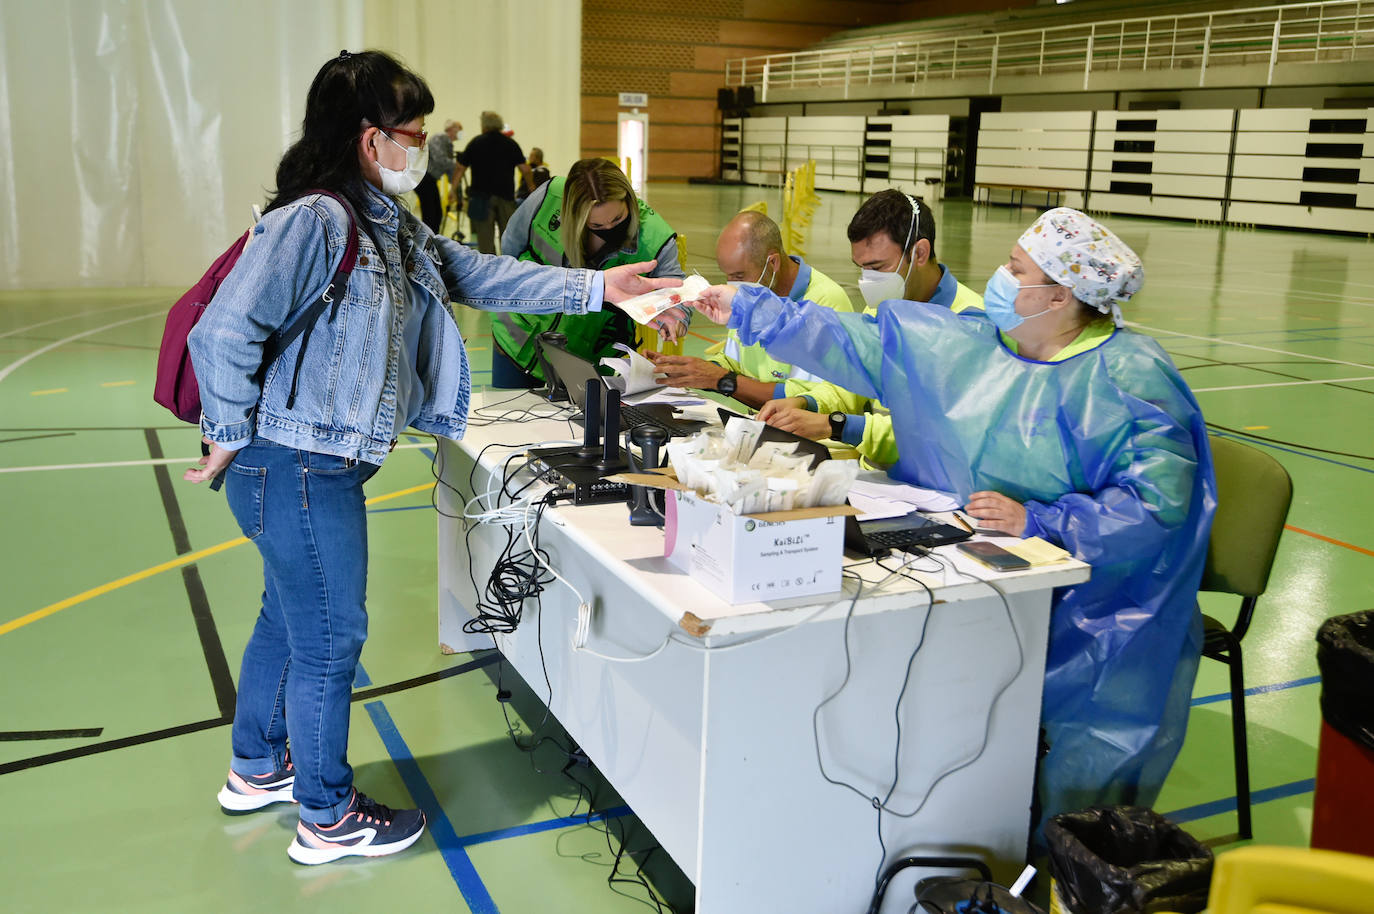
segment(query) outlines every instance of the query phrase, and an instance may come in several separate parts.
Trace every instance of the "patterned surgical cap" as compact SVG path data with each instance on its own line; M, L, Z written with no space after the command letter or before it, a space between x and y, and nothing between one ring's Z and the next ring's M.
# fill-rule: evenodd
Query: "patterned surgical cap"
M1144 271L1140 258L1110 230L1082 212L1066 207L1059 207L1043 213L1017 242L1053 281L1072 289L1076 298L1104 313L1111 313L1119 327L1123 322L1119 306L1143 287Z

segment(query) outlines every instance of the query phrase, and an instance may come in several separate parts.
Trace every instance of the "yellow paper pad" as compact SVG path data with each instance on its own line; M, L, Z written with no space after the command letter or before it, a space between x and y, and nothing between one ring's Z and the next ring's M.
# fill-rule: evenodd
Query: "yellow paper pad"
M1068 560L1072 557L1069 552L1038 537L1032 537L1025 539L1009 542L998 540L999 544L1008 551L1027 561L1033 566L1045 565Z

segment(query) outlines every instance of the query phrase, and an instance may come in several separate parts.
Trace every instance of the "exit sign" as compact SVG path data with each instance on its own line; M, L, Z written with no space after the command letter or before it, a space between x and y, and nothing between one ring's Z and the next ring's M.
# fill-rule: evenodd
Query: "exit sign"
M647 93L621 92L619 95L619 106L624 107L647 107L648 103L648 97Z

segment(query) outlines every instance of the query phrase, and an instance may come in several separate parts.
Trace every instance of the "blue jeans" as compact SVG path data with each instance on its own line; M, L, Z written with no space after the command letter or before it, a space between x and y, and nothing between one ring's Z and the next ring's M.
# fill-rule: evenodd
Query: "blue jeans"
M352 684L367 631L365 597L368 550L363 485L379 467L350 459L287 448L257 437L238 453L226 473L226 498L243 533L257 546L265 562L262 607L242 660L232 738L232 770L242 775L260 775L283 769L288 734L296 777L294 791L302 820L328 825L340 820L352 799L352 770L346 760Z

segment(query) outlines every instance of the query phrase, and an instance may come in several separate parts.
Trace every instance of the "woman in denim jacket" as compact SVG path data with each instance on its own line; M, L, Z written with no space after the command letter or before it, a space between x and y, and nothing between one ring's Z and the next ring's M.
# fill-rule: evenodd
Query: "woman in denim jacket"
M631 264L605 273L542 266L475 252L435 234L393 199L413 188L426 171L424 119L435 103L424 81L384 53L343 54L322 66L309 91L301 139L288 149L277 169L277 190L243 254L188 339L203 399L202 433L212 452L184 477L197 484L225 472L227 499L239 525L263 555L265 584L260 614L242 660L229 776L218 797L225 812L240 813L295 800L301 819L287 854L298 863L318 864L349 855L382 856L412 845L425 828L421 810L392 810L354 790L346 755L352 682L368 627L365 602L367 541L363 488L406 426L457 440L464 432L471 388L468 359L452 311L454 302L482 310L582 314L677 281L641 278L654 264ZM262 366L264 342L322 296L343 259L351 221L341 202L314 190L328 190L348 201L359 231L357 259L344 296L270 365Z

